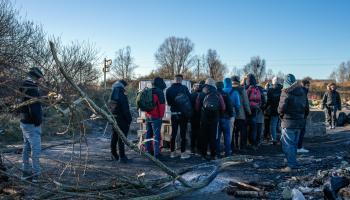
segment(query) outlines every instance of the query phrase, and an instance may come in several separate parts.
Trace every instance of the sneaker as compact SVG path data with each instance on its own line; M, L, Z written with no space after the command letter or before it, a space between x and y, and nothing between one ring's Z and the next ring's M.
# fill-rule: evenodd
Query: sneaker
M171 158L176 158L177 156L175 151L173 152L171 152L170 157Z
M27 172L23 171L21 178L21 180L27 181L31 181L32 179L32 173L31 172Z
M277 146L277 141L273 140L275 141L272 141L273 146Z
M119 159L119 155L117 154L113 155L113 153L111 156L111 160L114 161L118 161Z
M119 162L121 163L125 163L129 162L129 160L126 156L122 156L121 158L120 156Z
M190 154L186 153L187 152L183 152L182 154L181 152L181 159L187 159L191 157Z
M293 171L292 168L288 167L286 167L280 170L282 171L280 172L285 173L291 173Z
M301 149L297 149L297 153L309 153L309 150L308 150L304 148L299 148Z

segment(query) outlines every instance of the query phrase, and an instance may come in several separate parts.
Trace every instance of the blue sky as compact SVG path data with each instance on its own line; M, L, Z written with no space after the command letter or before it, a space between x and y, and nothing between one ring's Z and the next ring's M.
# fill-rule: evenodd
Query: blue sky
M216 49L222 60L230 69L234 66L240 67L249 62L251 56L259 56L266 59L267 67L275 72L292 73L299 78L310 76L314 78L327 78L331 71L342 62L350 59L350 1L344 0L220 0L213 1L199 0L128 0L122 1L110 0L16 0L15 5L20 11L21 15L43 25L46 32L51 35L61 36L64 42L79 40L92 41L101 52L103 57L114 57L115 51L128 45L130 46L137 65L139 65L136 74L146 74L157 67L154 60L154 53L165 38L170 36L189 37L195 45L195 54L204 54L209 48Z

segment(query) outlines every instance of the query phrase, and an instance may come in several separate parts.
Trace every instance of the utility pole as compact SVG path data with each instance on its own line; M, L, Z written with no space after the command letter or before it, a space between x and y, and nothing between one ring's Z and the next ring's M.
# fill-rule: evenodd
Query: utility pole
M111 66L112 62L112 60L110 59L107 60L105 57L103 66L104 78L104 89L106 92L106 73L109 72L109 67Z

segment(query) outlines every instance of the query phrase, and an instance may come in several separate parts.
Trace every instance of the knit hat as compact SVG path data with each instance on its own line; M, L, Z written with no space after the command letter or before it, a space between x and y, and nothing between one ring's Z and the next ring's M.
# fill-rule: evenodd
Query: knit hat
M218 82L216 82L216 86L218 90L222 90L224 87L224 82L220 81Z
M284 89L288 88L296 82L296 79L294 75L292 74L287 74L284 79L283 87Z
M205 84L208 85L212 86L216 88L215 80L211 78L207 78L209 79L206 79Z
M279 83L278 81L278 77L274 77L272 80L272 84L275 85Z
M232 76L231 78L232 82L234 82L239 83L240 81L240 77L238 76Z
M30 68L28 73L29 75L30 76L36 79L43 78L43 74L40 69L36 67L31 67L33 68Z

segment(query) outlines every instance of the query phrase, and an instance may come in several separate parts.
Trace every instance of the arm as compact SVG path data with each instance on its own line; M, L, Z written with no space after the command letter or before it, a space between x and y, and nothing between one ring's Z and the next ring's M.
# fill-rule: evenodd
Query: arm
M126 119L129 124L131 123L132 119L131 113L130 112L128 100L126 95L121 91L120 92L120 100L118 101L121 111L123 115Z
M288 102L288 97L286 93L284 92L282 92L282 94L280 98L278 109L278 112L280 116L283 116L284 115L286 110L287 110Z
M321 110L322 108L322 110L326 108L327 99L328 97L327 92L326 92L323 97L322 102Z
M309 114L310 110L309 106L309 102L307 97L307 95L305 99L306 99L305 115L305 117L306 119Z
M159 113L161 117L164 117L165 109L166 105L165 107L165 100L164 93L162 92L160 92L158 96L158 105Z
M221 94L217 94L219 95L219 99L221 108L221 112L223 112L227 109L226 108L225 102Z
M246 92L245 91L244 89L243 92L243 101L244 105L243 105L245 110L248 115L251 115L251 108L250 110L249 100Z
M342 108L341 100L340 95L337 91L337 102L338 110L341 110Z
M172 106L173 105L172 101L171 92L171 87L167 89L166 92L166 100L169 106Z
M234 92L234 104L236 111L239 111L241 105L240 104L240 98L238 92Z

